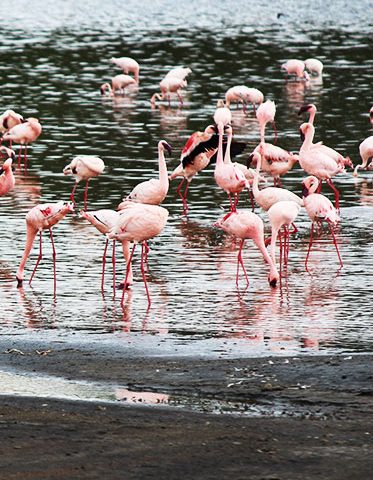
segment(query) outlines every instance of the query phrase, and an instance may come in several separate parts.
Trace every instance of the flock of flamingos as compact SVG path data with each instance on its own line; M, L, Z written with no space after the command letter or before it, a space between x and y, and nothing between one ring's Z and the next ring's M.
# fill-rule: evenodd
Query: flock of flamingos
M39 255L29 280L30 285L42 257L42 231L49 230L53 251L54 289L56 293L56 254L52 229L68 213L74 211L75 204L74 193L79 182L85 181L84 207L79 214L106 236L101 285L103 290L106 255L109 240L113 240L113 252L116 240L121 243L126 264L126 277L119 285L122 290L121 302L133 282L132 261L136 245L141 244L141 270L149 306L151 302L146 276L148 265L148 241L161 233L168 219L168 210L160 205L168 194L169 180L182 177L177 191L182 201L184 214L188 213L187 194L190 183L197 173L215 161L214 177L217 185L228 194L231 209L213 224L240 240L237 263L236 284L238 285L240 267L243 272L247 286L249 282L242 255L245 239L252 239L269 267L268 282L274 288L288 262L290 237L297 229L294 223L301 208L305 209L312 223L308 250L305 263L307 269L316 226L326 223L329 227L340 265L343 266L335 234L335 227L339 222L339 193L332 180L337 175L345 172L346 167L353 167L351 160L321 142L314 143L316 105L304 105L299 112L309 115L308 121L299 127L303 143L297 155L265 141L265 130L268 123L275 125L276 104L270 100L264 101L262 91L241 85L227 89L224 100L218 101L213 124L206 126L205 130L194 132L187 141L181 153L180 164L169 176L164 153L171 153L171 146L164 139L158 142L159 177L139 183L119 205L117 211L107 209L87 211L88 181L104 172L105 164L99 157L87 155L77 156L64 168L63 173L74 175L75 183L69 202L46 203L35 206L26 215L27 236L25 249L16 276L18 288L23 286L25 266L39 232ZM0 130L2 134L0 150L7 158L0 168L0 196L6 195L15 185L14 164L17 160L11 145L19 144L18 165L27 162L27 145L37 139L43 130L37 118L26 118L8 109L0 117ZM260 127L260 143L249 156L246 166L232 161L231 157L242 152L246 145L234 141L230 107L232 103L242 104L244 112L251 103ZM110 83L104 83L100 88L102 96L124 94L126 89L139 83L139 65L132 57L111 58L111 62L124 72L113 77ZM157 101L170 101L171 94L176 94L180 104L183 104L182 90L187 86L186 78L191 72L190 68L176 67L169 72L160 83L160 93L154 93L150 100L153 106ZM323 65L318 59L294 60L283 63L282 68L291 81L309 82L309 75L322 76ZM309 175L302 181L302 198L281 186L281 179L296 163ZM244 189L249 192L253 211L255 203L267 212L272 229L270 239L264 239L264 225L262 219L251 210L237 208L239 196ZM373 170L373 135L363 141L359 147L362 164L355 167L353 174L357 175L359 169ZM334 204L320 192L323 180L334 191ZM274 179L274 185L259 189L259 184L266 181L261 172ZM279 240L279 269L276 262L276 244ZM115 257L113 253L113 286L115 290ZM370 119L373 124L373 106L370 111ZM7 140L10 146L2 145Z

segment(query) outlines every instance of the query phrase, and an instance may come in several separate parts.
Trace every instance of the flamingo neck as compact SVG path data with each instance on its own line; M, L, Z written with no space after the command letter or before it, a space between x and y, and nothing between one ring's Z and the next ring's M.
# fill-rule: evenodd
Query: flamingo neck
M310 111L309 122L310 123L313 125L316 113L316 109L314 108L313 107Z
M264 121L260 121L260 140L263 144L265 141L265 132L266 122Z
M158 146L159 164L159 180L162 185L166 188L168 188L169 182L168 176L167 167L164 154L164 150L162 146Z
M227 164L232 164L230 152L231 148L232 136L232 131L230 130L228 134L227 144L226 146L226 150L224 158L224 163Z
M38 232L39 231L32 226L27 224L26 242L25 249L20 263L16 274L17 280L21 280L22 281L24 277L24 270L26 263L28 259L34 243L35 238Z
M219 137L218 150L217 154L216 167L220 166L224 164L223 155L223 129L224 129L223 125L219 125L218 127L219 131Z
M254 238L253 240L256 245L260 251L265 261L270 267L270 280L274 280L278 281L279 277L278 271L274 262L270 255L269 255L267 250L265 246L264 237L263 233Z
M258 157L257 164L256 168L254 172L254 177L252 185L252 190L254 197L254 198L258 196L260 191L259 190L259 178L261 166L261 156L259 153Z
M305 135L305 138L300 150L301 151L305 151L309 149L312 145L315 131L313 125L310 123L309 122L310 127L307 131Z

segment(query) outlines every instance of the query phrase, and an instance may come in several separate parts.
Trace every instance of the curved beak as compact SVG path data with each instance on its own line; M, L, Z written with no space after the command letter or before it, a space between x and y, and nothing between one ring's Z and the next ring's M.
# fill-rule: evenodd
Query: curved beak
M172 153L172 149L171 147L167 142L163 142L163 145L166 151L167 151L169 155L170 157Z
M300 115L305 112L308 112L310 107L309 105L304 105L306 106L302 106L298 111L298 115Z
M303 197L307 197L309 195L309 191L307 187L303 184L302 187L302 195Z

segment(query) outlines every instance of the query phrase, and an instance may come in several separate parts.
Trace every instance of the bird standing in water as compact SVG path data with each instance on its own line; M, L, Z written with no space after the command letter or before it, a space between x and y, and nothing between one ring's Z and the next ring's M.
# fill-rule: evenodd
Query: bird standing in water
M139 83L139 75L140 67L137 61L130 57L112 57L111 62L115 64L118 67L123 70L123 73L127 75L127 74L131 73L134 75L134 79L137 84Z
M3 140L8 140L21 145L18 156L18 166L20 166L21 156L22 152L22 148L24 148L24 162L25 170L27 167L27 146L38 138L42 132L42 128L40 124L38 119L31 117L26 119L23 123L17 124L6 132L3 136Z
M14 151L4 146L0 146L0 152L5 152L7 157L7 158L4 162L0 167L0 196L6 195L9 191L13 189L15 184L15 178L13 172L13 162L15 159L15 155Z

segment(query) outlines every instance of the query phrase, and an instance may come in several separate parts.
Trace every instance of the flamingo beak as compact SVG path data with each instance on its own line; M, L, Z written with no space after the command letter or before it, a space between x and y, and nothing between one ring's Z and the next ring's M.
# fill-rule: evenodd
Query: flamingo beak
M246 166L249 168L251 166L254 156L253 152L252 155L251 153L247 159L246 164Z
M23 286L23 279L19 279L21 278L16 277L17 283L17 288L22 288Z
M298 111L298 115L300 115L305 112L308 112L310 107L309 105L304 105L306 106L302 106Z
M269 279L269 283L272 288L276 287L277 283L277 279L275 277L274 279L270 280L272 279Z
M302 195L303 197L307 197L309 194L309 190L303 183L302 188Z
M172 148L167 142L163 142L163 145L166 151L168 152L169 156L171 156L172 152Z

